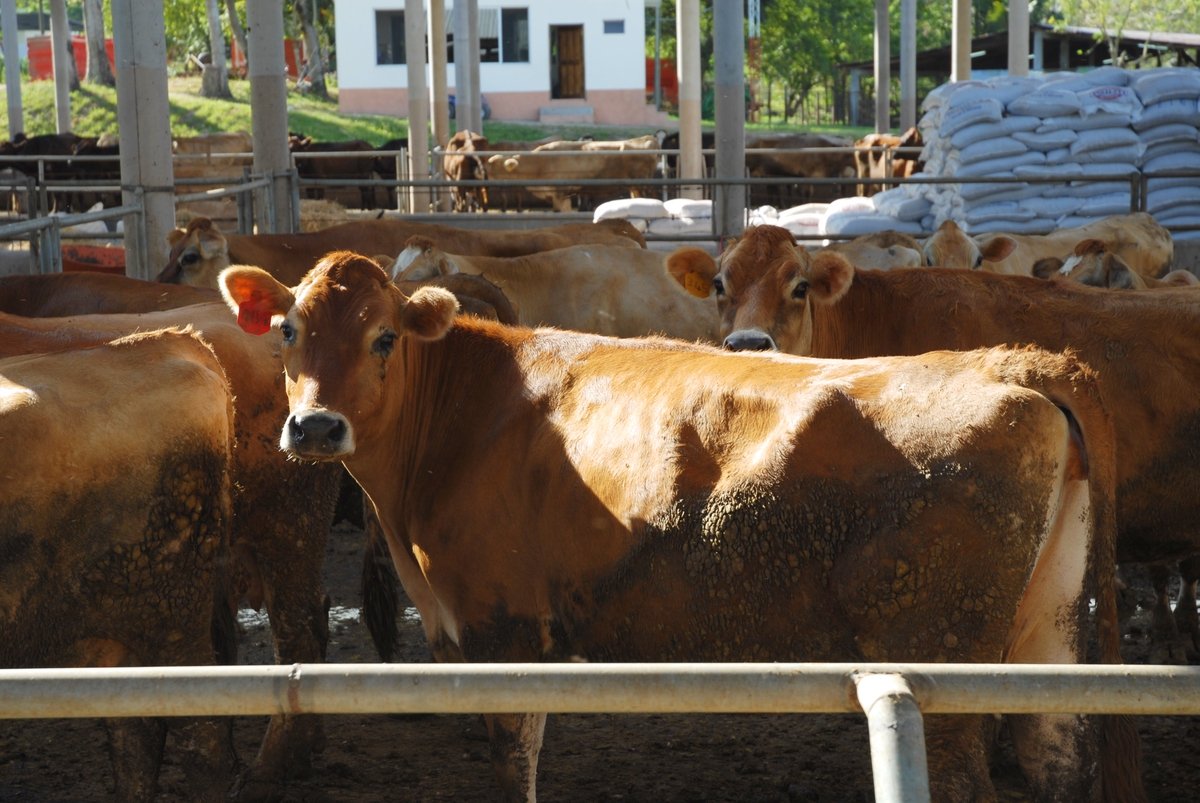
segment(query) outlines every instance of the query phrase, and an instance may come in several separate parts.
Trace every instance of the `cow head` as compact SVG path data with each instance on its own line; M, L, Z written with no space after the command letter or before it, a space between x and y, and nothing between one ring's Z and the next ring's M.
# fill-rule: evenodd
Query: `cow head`
M396 259L392 266L393 281L415 281L431 279L460 272L453 259L438 249L433 239L415 234L406 241L405 248Z
M812 313L814 304L835 304L847 292L854 278L854 269L839 253L824 251L813 257L801 248L788 230L773 225L748 228L744 236L729 246L718 262L700 248L683 248L667 258L666 270L690 293L701 298L716 293L724 347L731 350L776 350L806 356L812 350Z
M924 244L925 256L930 266L964 269L988 269L987 262L999 262L1011 255L1016 248L1016 242L1010 238L1002 235L989 236L984 243L978 244L963 232L954 221L947 220L939 228Z
M1084 285L1114 289L1145 289L1150 286L1146 279L1135 272L1117 255L1111 252L1105 242L1099 239L1086 239L1077 244L1072 253L1066 260L1051 257L1040 260L1033 266L1033 275L1046 279L1061 276Z
M236 311L239 325L248 332L261 335L276 325L282 336L282 353L290 411L280 441L281 449L300 459L327 461L350 459L360 442L378 442L391 416L385 407L397 403L396 394L384 392L389 371L398 371L397 343L406 336L429 342L445 336L459 307L452 292L428 286L407 297L372 260L350 252L333 252L322 259L297 287L287 288L262 269L244 266L232 266L220 275L220 287L228 304Z
M227 242L224 236L216 229L208 218L194 218L185 230L175 229L168 236L170 250L167 265L156 278L158 282L181 284L218 289L218 274L229 265Z

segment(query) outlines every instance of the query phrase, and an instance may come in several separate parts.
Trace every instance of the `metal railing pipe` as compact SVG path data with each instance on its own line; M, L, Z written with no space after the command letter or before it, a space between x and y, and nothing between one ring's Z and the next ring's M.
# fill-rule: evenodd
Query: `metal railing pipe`
M876 803L930 803L930 791L922 714L911 689L901 674L867 674L855 674L858 700L868 720L875 799Z

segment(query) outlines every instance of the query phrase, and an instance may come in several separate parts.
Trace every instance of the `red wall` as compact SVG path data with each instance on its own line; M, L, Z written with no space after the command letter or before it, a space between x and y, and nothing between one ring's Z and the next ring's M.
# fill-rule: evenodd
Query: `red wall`
M27 37L29 66L31 80L53 80L52 52L49 35ZM74 54L80 79L86 78L87 58L87 47L86 38L74 34L72 38ZM110 67L114 68L113 39L106 39L106 48Z

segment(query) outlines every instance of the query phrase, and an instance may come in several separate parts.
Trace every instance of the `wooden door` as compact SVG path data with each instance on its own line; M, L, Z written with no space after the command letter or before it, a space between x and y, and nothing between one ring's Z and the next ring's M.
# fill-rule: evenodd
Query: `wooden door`
M583 39L583 25L573 25L571 26L551 26L551 89L553 98L585 98Z

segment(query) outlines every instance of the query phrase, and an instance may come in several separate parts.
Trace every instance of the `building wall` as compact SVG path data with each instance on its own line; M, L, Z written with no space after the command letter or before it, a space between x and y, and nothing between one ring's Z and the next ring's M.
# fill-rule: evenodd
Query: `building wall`
M593 106L597 122L634 123L658 119L645 110L644 0L592 0L576 2L557 0L506 0L504 8L529 8L530 60L526 63L485 62L480 64L480 85L496 119L536 120L541 106ZM379 0L375 5L356 0L335 0L340 111L351 113L407 114L406 65L376 65L375 11L403 9L403 0ZM584 25L585 99L550 100L550 25ZM624 34L604 34L605 20L625 20ZM450 91L454 92L454 69L452 64L446 69ZM486 0L480 0L480 8L501 7Z

